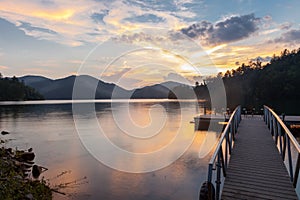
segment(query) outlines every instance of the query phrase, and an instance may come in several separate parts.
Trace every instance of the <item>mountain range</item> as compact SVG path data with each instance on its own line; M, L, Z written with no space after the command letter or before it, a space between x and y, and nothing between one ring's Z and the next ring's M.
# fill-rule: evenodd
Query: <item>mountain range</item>
M42 95L48 100L65 100L72 99L73 91L73 87L76 79L76 91L80 91L79 95L76 95L78 99L89 99L93 98L98 99L109 99L113 98L116 99L131 98L135 99L156 98L167 98L171 90L176 87L181 86L187 86L185 84L170 81L161 83L132 90L127 90L112 83L107 83L88 75L84 75L76 76L74 75L59 79L52 79L41 76L37 76L30 75L26 76L20 77L18 79L28 86L32 87Z

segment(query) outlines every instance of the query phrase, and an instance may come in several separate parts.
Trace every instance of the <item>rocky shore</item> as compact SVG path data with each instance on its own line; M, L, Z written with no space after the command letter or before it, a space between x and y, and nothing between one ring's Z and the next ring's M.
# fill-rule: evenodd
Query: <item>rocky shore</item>
M6 140L0 138L0 195L1 199L26 199L30 200L37 199L49 200L52 199L52 191L47 182L43 179L39 179L40 174L44 172L47 168L34 164L35 153L34 153L32 147L27 150L21 150L9 148L5 147Z

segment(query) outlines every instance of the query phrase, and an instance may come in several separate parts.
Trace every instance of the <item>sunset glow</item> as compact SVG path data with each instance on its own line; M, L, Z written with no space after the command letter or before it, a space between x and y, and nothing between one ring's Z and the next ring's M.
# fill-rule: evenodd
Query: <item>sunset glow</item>
M204 71L208 71L214 75L218 72L236 68L242 64L255 60L259 57L263 63L267 63L274 54L279 54L285 48L291 49L298 48L300 35L299 16L297 9L300 3L295 0L286 2L276 1L270 3L258 1L235 0L229 1L225 7L221 1L200 1L196 0L180 1L173 0L152 2L139 0L135 1L130 0L100 1L91 0L74 2L53 0L41 1L0 1L0 65L1 73L7 76L31 74L41 75L53 78L63 77L69 74L80 73L79 69L85 58L89 68L83 72L98 78L102 75L113 77L124 70L124 66L120 64L106 72L105 67L123 54L136 48L154 47L161 50L161 56L146 54L135 58L131 55L130 67L126 67L127 73L142 62L145 64L151 61L165 67L192 82L194 76L202 76ZM168 71L161 72L161 78L157 79L148 75L150 71L139 74L134 86L148 85L142 80L149 80L148 82L160 82L172 72ZM198 67L195 73L188 64L182 62L181 58ZM100 52L89 57L96 45L104 49L96 51ZM118 82L118 79L110 79L109 82ZM214 70L207 69L213 65ZM132 89L133 85L126 85L128 87Z

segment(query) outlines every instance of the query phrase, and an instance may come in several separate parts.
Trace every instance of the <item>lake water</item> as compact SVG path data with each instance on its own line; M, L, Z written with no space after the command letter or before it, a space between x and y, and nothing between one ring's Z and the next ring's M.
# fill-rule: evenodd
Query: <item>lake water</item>
M120 199L124 200L135 199L143 199L147 200L166 199L178 200L199 198L199 190L207 175L207 165L210 158L210 151L219 134L218 132L194 131L193 117L201 112L198 102L188 101L177 102L166 100L144 100L120 101L101 100L92 102L83 101L75 103L81 107L74 114L71 102L65 101L17 102L5 102L0 105L0 130L6 130L11 133L0 138L4 139L13 139L4 145L21 148L33 148L36 154L35 162L50 169L42 174L54 186L65 184L66 188L60 189L67 195L54 194L54 199ZM107 145L109 140L113 146L122 151L118 152ZM127 156L128 151L132 157Z

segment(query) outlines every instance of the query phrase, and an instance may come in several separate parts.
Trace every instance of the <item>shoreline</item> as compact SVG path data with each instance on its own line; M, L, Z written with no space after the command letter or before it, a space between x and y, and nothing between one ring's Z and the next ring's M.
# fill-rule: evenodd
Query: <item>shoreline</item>
M35 155L31 148L27 150L19 150L10 148L6 148L5 145L6 141L2 138L0 138L0 194L1 198L6 199L37 199L52 200L52 190L48 182L42 178L43 179L39 179L39 176L43 171L42 167L35 164L33 160L34 160Z

